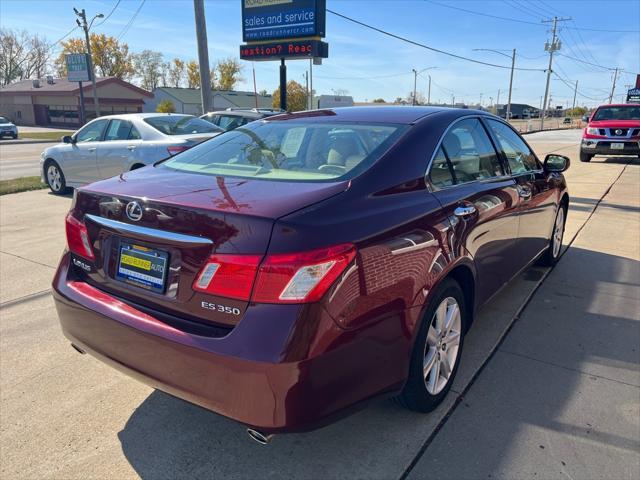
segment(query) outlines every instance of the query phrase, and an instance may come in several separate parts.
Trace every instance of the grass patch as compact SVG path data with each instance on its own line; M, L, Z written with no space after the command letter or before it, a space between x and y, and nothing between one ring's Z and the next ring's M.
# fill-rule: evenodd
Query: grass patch
M33 132L19 133L19 138L22 139L48 140L56 141L60 142L62 136L66 135L70 135L74 133L73 131L56 131L54 132Z
M46 184L41 183L39 175L0 181L0 195L2 195L40 189L48 188Z

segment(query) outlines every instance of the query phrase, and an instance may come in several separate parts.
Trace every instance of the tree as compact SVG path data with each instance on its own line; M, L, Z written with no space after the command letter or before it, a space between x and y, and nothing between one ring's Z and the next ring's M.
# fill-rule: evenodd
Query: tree
M229 58L219 61L216 67L217 75L219 79L217 82L217 88L221 90L233 90L237 84L239 82L243 80L241 76L242 66L237 59L230 57Z
M186 64L186 70L187 82L188 88L200 88L199 64L193 60L192 60Z
M170 65L169 72L169 84L175 88L179 88L185 75L185 62L175 57Z
M96 75L101 77L114 76L123 79L128 79L136 72L134 62L134 56L129 53L129 46L125 43L121 43L114 37L101 34L91 33L90 37L91 53L93 64L96 71ZM73 38L62 42L62 50L55 62L56 67L60 76L67 76L66 68L65 55L72 53L86 53L86 44L84 39L77 38Z
M46 41L37 35L31 36L25 31L16 31L5 29L0 29L0 85L5 85L17 80L21 80L29 78L40 78L44 75L50 59L51 52L50 47Z
M373 103L386 103L386 101L382 98L378 98L373 100Z
M258 92L258 94L261 96L267 96L268 94L267 90L265 89L263 89Z
M176 109L175 110L175 106L171 100L166 99L159 102L156 108L156 111L162 113L175 113Z
M147 90L151 91L158 87L162 78L163 56L161 52L152 51L147 49L134 56L134 63L136 75L140 78L141 87Z
M584 107L574 107L576 108L569 109L565 112L567 116L577 117L581 117L587 113L589 111Z
M171 64L170 62L161 62L159 68L160 79L158 85L162 87L166 87L170 86L169 77L170 76Z
M307 109L307 91L303 86L294 80L290 80L287 84L287 109L290 111L299 111ZM279 88L273 92L273 108L280 108L280 90Z

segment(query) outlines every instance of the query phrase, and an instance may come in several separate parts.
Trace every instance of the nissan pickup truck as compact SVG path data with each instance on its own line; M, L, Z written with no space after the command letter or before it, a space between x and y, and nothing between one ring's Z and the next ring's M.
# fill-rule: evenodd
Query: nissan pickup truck
M595 155L605 155L626 156L631 155L640 157L640 104L612 104L599 106L593 113L589 120L587 125L583 132L580 150L580 162L590 162Z

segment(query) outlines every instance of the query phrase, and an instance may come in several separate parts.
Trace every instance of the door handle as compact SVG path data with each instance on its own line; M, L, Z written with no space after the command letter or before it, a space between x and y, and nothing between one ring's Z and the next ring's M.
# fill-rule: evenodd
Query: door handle
M134 145L131 145L127 146L127 149L131 151L134 150L135 150L136 146Z
M471 205L462 205L457 207L454 211L454 215L458 217L465 218L470 216L476 212L476 210L475 206Z
M96 150L96 148L94 147L90 148L89 147L88 152L95 152Z
M517 188L519 196L524 200L528 200L531 199L532 195L532 190L528 187L524 187L520 186Z

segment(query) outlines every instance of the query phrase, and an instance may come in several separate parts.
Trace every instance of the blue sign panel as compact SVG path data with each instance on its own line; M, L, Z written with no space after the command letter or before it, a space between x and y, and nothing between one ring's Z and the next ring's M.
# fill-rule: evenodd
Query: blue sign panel
M304 37L324 37L325 33L326 5L326 0L242 0L243 41L248 42L253 42L288 39Z

